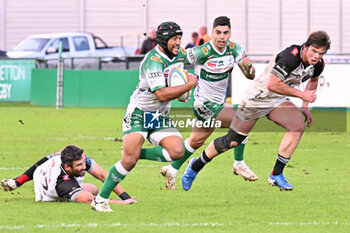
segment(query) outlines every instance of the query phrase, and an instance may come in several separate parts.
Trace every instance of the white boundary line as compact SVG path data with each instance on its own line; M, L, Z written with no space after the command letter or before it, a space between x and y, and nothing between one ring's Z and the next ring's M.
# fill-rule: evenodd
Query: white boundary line
M0 170L26 170L30 167L0 167Z
M85 228L108 227L131 226L139 227L141 226L150 227L186 227L190 226L195 227L212 227L225 226L242 225L238 222L234 223L216 223L218 222L210 223L181 223L175 222L173 223L155 223L133 224L116 223L106 224L90 223L85 225L81 224L69 224L65 223L50 225L43 224L31 225L4 226L0 226L0 230L4 229L9 230L20 230L33 229L62 228ZM270 222L266 224L269 225L292 226L308 226L329 225L350 225L350 222L339 222L337 221L333 222L317 221L312 222ZM265 225L260 223L252 223L248 225L254 226Z

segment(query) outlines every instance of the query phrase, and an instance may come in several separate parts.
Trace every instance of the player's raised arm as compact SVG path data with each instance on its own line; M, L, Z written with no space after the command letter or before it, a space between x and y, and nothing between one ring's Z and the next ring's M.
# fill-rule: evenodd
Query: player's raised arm
M238 65L240 69L247 79L251 79L251 80L255 78L255 68L253 66L252 62L250 58L245 56L244 52L242 55L242 59L238 62Z

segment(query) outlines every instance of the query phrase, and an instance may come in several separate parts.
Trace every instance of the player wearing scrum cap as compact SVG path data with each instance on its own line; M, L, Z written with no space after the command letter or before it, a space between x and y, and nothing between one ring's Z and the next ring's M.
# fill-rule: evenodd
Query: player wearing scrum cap
M157 46L146 54L140 65L139 74L139 83L132 95L123 120L123 152L122 159L118 162L109 170L109 174L99 194L91 203L93 209L103 212L112 212L108 204L108 199L114 187L118 184L126 177L136 164L138 159L143 159L166 162L176 160L182 158L184 153L183 141L181 135L176 128L171 126L171 119L169 113L172 100L177 98L192 89L197 85L197 77L185 71L189 83L173 87L167 87L166 82L166 78L172 68L183 68L186 61L186 52L180 46L183 32L179 25L173 22L164 22L158 26L156 34L157 38ZM156 146L151 148L141 149L146 138ZM164 128L160 123L167 122L167 128Z
M195 65L195 71L199 78L198 85L194 94L194 104L193 109L196 120L202 122L215 120L221 122L221 127L228 128L235 114L233 107L224 107L224 104L229 77L236 63L246 78L252 80L255 76L255 70L250 59L245 56L245 52L239 44L229 40L231 36L231 28L230 19L225 16L220 16L214 20L213 25L212 40L202 45L193 48L187 49L187 55L189 62ZM166 189L175 189L175 184L177 173L182 165L198 148L202 146L208 137L212 134L215 129L214 127L198 127L194 126L192 130L191 136L185 140L185 153L183 158L163 167L161 171L166 180ZM258 179L254 172L245 164L243 154L246 141L244 141L239 147L235 148L234 155L235 160L232 167L234 174L242 176L246 180L254 181Z

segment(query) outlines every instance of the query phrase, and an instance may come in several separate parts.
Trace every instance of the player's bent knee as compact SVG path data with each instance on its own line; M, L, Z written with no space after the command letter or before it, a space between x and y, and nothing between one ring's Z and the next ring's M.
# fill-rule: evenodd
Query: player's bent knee
M230 129L228 133L224 136L218 138L214 140L214 144L215 150L219 153L225 152L225 151L237 146L241 144L247 136L245 135L240 134Z
M303 133L305 130L305 126L303 122L301 123L291 123L286 127L289 132L298 132Z
M98 194L98 188L93 184L88 183L85 183L81 184L81 185L84 191L86 191L90 193L95 196Z
M123 167L127 170L129 171L133 169L135 166L138 160L138 157L132 156L124 157L123 155L122 164L123 162Z
M191 141L191 147L195 149L197 149L203 145L206 139L207 138L199 138L201 139L196 139Z
M176 160L181 159L184 155L184 147L182 146L175 146L169 151L168 151L172 160Z

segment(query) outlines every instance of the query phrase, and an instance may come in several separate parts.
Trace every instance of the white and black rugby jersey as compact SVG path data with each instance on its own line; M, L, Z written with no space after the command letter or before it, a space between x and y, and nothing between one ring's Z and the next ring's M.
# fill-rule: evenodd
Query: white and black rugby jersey
M293 45L283 50L273 57L266 67L262 73L253 80L247 90L245 95L243 99L244 102L251 100L263 99L267 98L271 100L274 99L279 99L285 96L269 91L267 88L271 73L275 75L281 79L286 84L291 87L298 87L301 83L306 81L310 78L315 78L319 76L322 72L324 68L325 64L323 59L320 59L320 61L314 65L307 65L303 63L301 56L303 48L303 45ZM265 107L264 105L259 107Z
M314 78L319 76L322 72L325 64L323 59L314 65L305 65L302 60L301 56L303 48L303 45L293 45L278 53L275 58L275 64L270 72L278 77L287 84L296 82L298 83L307 81L310 78Z
M34 175L34 190L35 188L36 201L75 201L76 195L83 191L80 185L84 178L84 176L80 177L69 176L64 169L62 164L60 155L53 155L49 160L42 164L35 170ZM89 172L93 169L95 162L86 155L84 153L83 155L86 159L86 171Z

